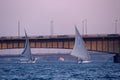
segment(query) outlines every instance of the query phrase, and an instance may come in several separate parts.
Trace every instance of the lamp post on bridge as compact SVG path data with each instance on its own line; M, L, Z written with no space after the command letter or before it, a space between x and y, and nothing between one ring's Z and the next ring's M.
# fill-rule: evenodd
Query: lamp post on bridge
M118 34L118 23L120 20L120 18L119 18L115 20L115 34Z
M18 19L18 37L20 37L20 21Z
M88 35L87 34L87 19L85 19L82 21L82 25L83 29L82 28L83 32L83 35ZM84 33L85 33L86 34L84 34Z
M83 36L84 34L84 19L82 22L82 28L83 26L82 30Z
M115 34L117 34L117 26L118 20L116 18L115 23Z
M54 27L53 22L55 21L51 20L50 24L51 22L51 37L53 37L54 30L53 29L53 25Z

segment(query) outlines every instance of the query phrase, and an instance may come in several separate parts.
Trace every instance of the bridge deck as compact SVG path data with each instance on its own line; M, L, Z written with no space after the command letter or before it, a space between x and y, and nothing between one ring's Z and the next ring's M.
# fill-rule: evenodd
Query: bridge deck
M94 35L84 35L83 38L86 44L86 46L88 50L99 51L103 52L116 53L120 53L120 35L117 35L113 34L111 35L96 35L98 36ZM31 48L57 48L72 49L74 45L75 37L74 35L58 35L56 36L33 36L29 37L30 41L30 44ZM24 48L25 46L25 37L1 37L0 40L0 49L5 49L20 48Z

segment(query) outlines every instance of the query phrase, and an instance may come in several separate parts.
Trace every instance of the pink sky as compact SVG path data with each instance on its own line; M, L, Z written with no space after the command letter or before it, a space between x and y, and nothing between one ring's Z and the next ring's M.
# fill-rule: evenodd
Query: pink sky
M87 19L87 33L90 34L110 34L115 33L115 20L118 20L117 25L117 31L120 35L120 0L0 0L0 37L3 36L17 36L18 34L18 25L17 27L18 20L20 20L21 28L20 35L23 36L24 34L24 27L27 31L28 35L50 35L50 24L51 20L53 20L54 30L54 35L64 35L75 34L74 27L76 24L81 34L83 33L83 29L82 22L83 20Z

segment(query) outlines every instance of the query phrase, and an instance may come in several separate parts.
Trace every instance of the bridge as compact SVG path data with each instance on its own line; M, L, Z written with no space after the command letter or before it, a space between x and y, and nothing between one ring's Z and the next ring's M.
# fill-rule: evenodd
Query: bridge
M107 35L86 35L82 36L86 44L87 49L93 51L107 52L110 53L120 53L120 35L113 34L109 34ZM30 44L31 48L56 48L71 49L73 48L75 40L75 35L56 35L54 36L31 36L29 37L30 41ZM7 49L20 48L24 48L25 46L25 39L24 35L23 37L17 37L19 36L15 37L15 36L13 37L0 37L0 49Z

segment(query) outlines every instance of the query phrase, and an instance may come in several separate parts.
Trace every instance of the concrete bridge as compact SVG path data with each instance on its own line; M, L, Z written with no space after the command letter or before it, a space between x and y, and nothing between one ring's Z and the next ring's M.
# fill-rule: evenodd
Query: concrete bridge
M120 53L120 35L112 34L108 34L110 35L84 35L83 38L86 44L87 49L93 51L98 51L112 53ZM29 38L30 40L30 44L31 48L56 48L71 49L73 48L75 40L75 36L73 35L59 35L55 36L30 36ZM0 49L7 49L20 48L24 48L25 46L25 37L1 37L0 40Z

